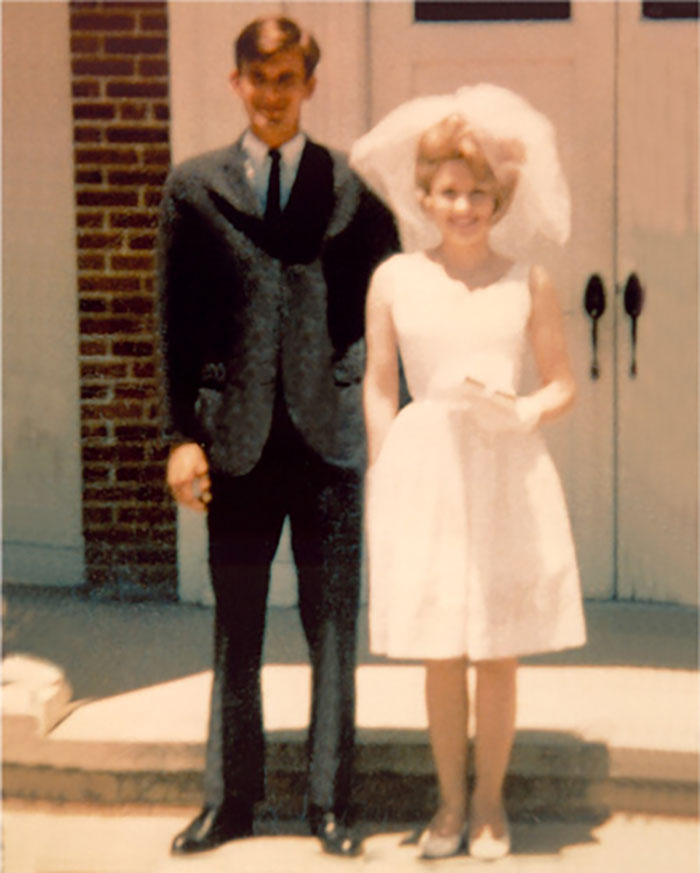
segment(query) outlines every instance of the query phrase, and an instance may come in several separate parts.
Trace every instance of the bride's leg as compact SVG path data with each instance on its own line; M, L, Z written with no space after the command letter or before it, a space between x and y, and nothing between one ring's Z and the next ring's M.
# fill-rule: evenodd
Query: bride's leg
M476 781L471 807L470 822L470 840L484 833L497 839L507 833L507 822L503 807L502 790L513 741L516 713L516 684L517 658L477 662L475 763Z
M466 815L467 722L468 708L466 677L466 661L462 658L451 660L435 660L426 662L426 698L431 746L436 769L440 796L440 807L431 825L431 831L440 835L448 836L462 831Z

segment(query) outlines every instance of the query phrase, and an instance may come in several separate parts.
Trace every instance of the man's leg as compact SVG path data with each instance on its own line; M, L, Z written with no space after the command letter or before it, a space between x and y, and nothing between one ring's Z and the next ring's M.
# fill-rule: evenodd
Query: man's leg
M354 745L356 627L360 583L361 519L361 481L356 473L327 465L309 453L299 468L291 501L292 544L299 578L299 603L302 622L309 646L313 678L311 723L309 733L309 775L308 796L310 825L317 832L323 828L323 817L331 814L338 823L345 823L349 808Z
M213 848L223 842L252 832L253 805L264 796L264 743L260 681L260 672L270 565L276 550L284 517L282 489L278 478L264 457L251 473L242 477L214 476L208 517L211 578L216 600L214 635L214 679L212 689L204 784L205 804L203 811L173 843L173 852L183 854Z

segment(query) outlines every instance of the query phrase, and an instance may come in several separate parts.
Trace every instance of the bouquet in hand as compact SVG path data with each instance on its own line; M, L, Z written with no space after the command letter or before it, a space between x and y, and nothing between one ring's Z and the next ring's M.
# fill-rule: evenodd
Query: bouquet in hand
M472 413L479 427L490 432L516 431L529 432L537 426L541 413L539 401L534 396L521 396L491 388L485 383L468 376L463 380L463 388L470 402Z

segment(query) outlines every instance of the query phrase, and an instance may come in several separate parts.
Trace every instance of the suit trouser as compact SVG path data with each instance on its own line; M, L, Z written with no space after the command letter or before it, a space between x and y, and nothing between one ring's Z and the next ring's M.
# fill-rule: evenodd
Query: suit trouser
M205 773L205 802L209 804L233 803L245 809L264 797L264 748L260 677L261 659L270 571L285 517L289 516L293 551L298 577L298 598L301 620L309 648L312 673L312 701L308 745L308 804L343 816L349 801L354 735L356 622L359 596L361 523L361 479L356 472L329 465L304 444L278 402L271 434L259 463L249 474L239 477L212 475L212 498L208 514L211 577L215 595L215 661Z

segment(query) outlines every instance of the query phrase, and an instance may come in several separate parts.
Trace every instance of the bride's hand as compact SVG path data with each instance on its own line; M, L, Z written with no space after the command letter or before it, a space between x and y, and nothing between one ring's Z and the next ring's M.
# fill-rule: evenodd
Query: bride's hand
M482 396L472 401L471 407L472 413L478 426L488 432L529 432L537 428L541 415L541 406L537 398L533 396L523 396L512 398L496 394Z

